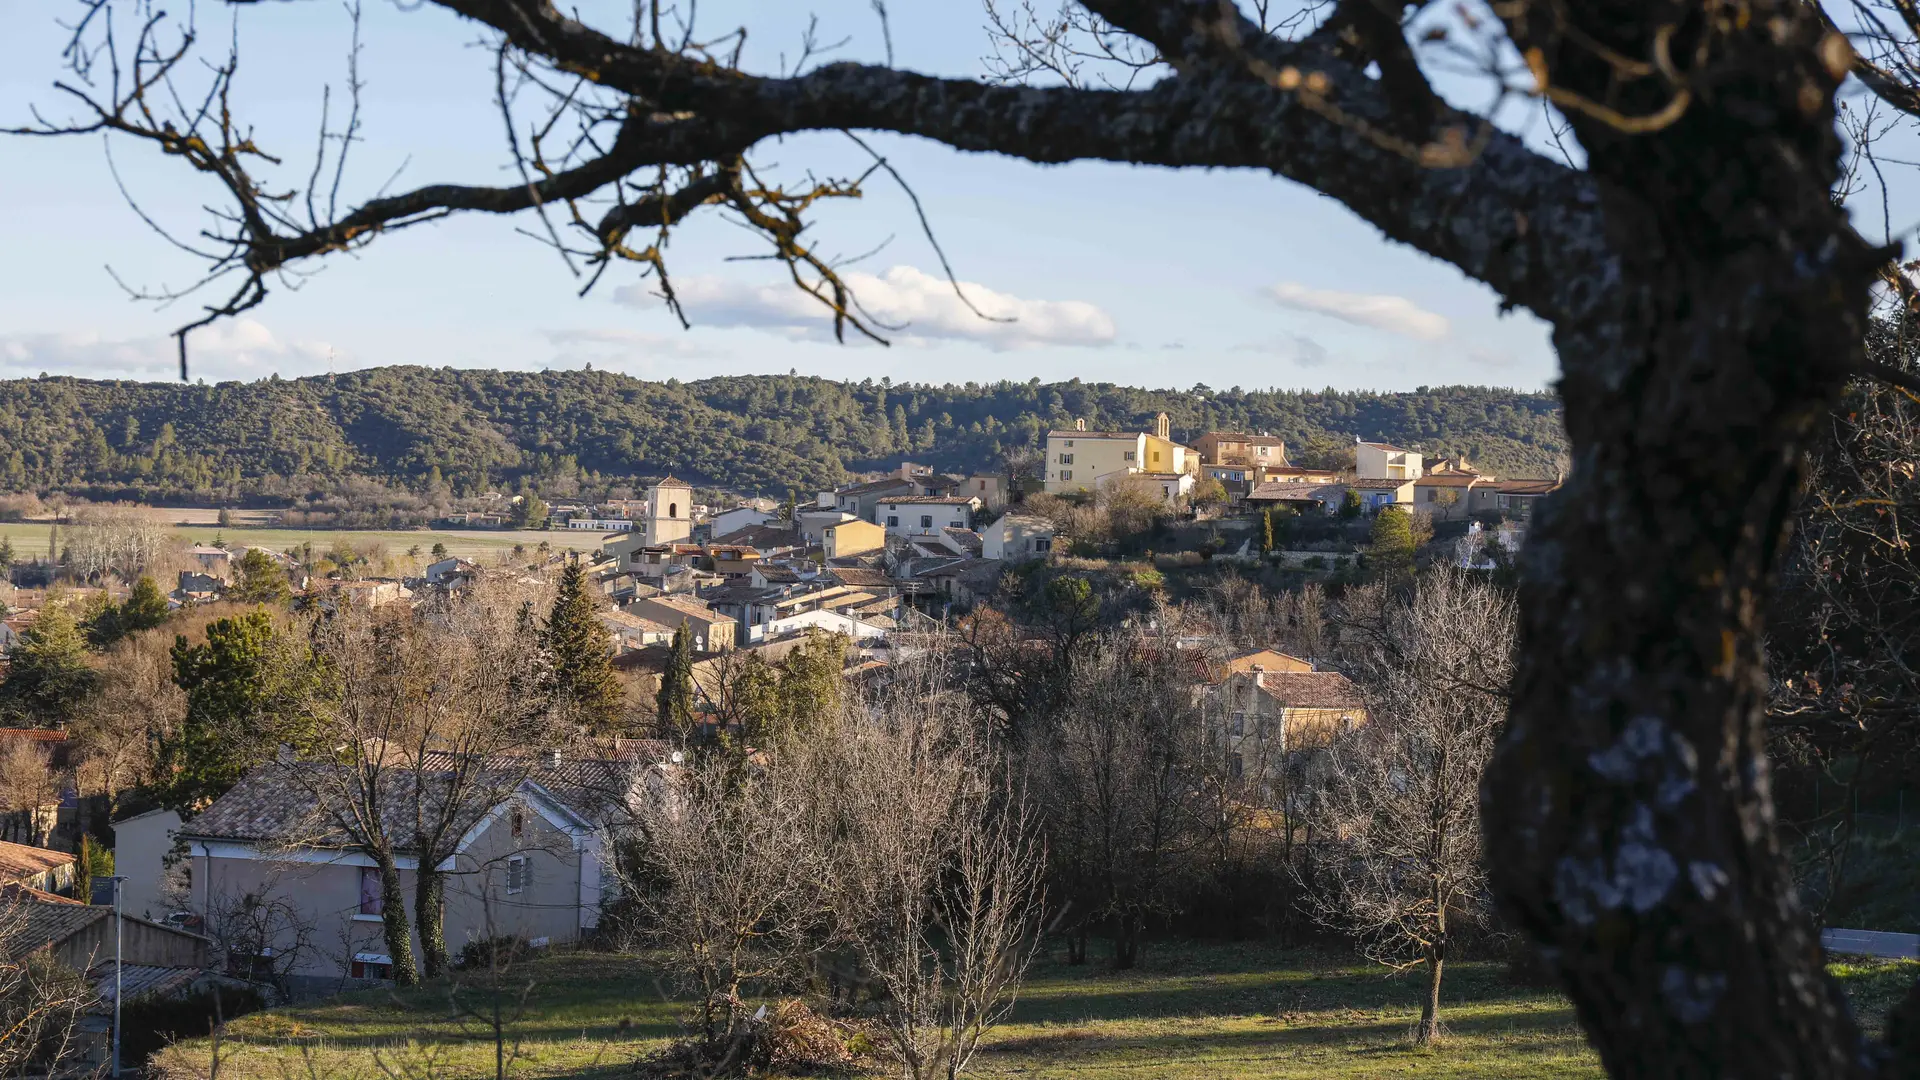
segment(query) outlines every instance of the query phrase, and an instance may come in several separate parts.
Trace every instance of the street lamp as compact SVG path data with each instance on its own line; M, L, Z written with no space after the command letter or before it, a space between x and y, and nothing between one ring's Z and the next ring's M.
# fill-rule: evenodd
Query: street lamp
M115 930L115 987L113 1011L111 1076L118 1080L121 1074L121 1011L122 1005L123 951L122 884L127 878L116 875L111 878L113 886L113 899Z

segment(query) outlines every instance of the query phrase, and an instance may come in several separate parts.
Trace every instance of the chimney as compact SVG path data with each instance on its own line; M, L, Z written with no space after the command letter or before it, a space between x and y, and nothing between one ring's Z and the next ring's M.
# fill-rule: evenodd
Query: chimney
M1170 416L1162 410L1155 418L1155 436L1160 439L1170 441Z
M553 769L559 768L562 758L561 751L556 748L542 751L542 762L546 768Z
M1077 431L1086 431L1086 422L1084 418L1075 418L1074 429Z

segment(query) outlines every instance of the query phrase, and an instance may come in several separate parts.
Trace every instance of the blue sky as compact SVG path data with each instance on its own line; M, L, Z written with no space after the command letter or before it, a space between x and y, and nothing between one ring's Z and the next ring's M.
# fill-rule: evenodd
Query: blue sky
M957 271L989 310L1018 314L1015 324L984 323L957 311L902 193L876 178L863 199L827 206L816 228L826 250L853 254L892 241L856 269L868 304L912 326L891 348L831 343L824 321L780 287L771 266L728 259L762 251L756 239L710 212L677 233L669 256L697 326L681 331L630 268L616 267L587 298L553 252L514 231L533 220L468 217L380 239L359 256L334 259L295 293L280 288L262 308L196 337L196 374L211 380L406 363L461 367L599 367L656 379L770 371L928 382L1069 377L1151 386L1404 388L1454 382L1540 388L1554 376L1546 326L1523 312L1500 316L1492 293L1439 262L1392 244L1327 197L1253 172L1180 172L1098 164L1046 168L877 135L870 140L913 182ZM0 377L57 373L96 377L168 378L174 364L167 333L193 312L191 299L164 310L127 300L106 269L135 284L190 281L196 264L147 230L118 194L99 138L0 141ZM364 197L404 164L398 188L432 182L503 183L509 178L490 60L477 29L427 4L409 12L387 0L366 0L362 71L367 127L346 186ZM240 11L241 105L263 145L305 169L325 83L341 84L349 24L335 2L253 6ZM771 71L795 55L810 12L822 40L850 39L833 59L879 59L884 52L869 0L708 3L700 5L704 28L750 25L747 67ZM0 123L20 123L30 102L58 116L59 3L0 0L10 33L0 37ZM977 1L893 0L892 39L901 66L947 75L977 75L989 43ZM123 141L113 148L122 179L148 212L190 234L212 189L177 162ZM841 136L808 135L759 149L754 160L787 174L857 172L861 159ZM228 9L203 3L202 29L224 36Z

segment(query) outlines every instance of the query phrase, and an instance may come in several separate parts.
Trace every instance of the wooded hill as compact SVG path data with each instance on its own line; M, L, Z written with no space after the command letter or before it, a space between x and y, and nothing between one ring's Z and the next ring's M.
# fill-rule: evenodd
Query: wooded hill
M379 489L458 497L525 480L543 491L586 494L670 473L704 486L773 495L814 490L906 458L950 469L993 469L1010 450L1036 446L1046 430L1084 416L1092 428L1146 428L1158 410L1171 414L1175 437L1190 439L1211 428L1267 431L1287 439L1291 458L1307 465L1338 457L1356 437L1389 441L1435 454L1465 454L1485 469L1507 476L1552 476L1566 449L1555 396L1476 387L1434 387L1407 393L1172 391L1079 382L907 385L777 375L652 382L603 371L515 372L400 366L313 377L199 385L87 380L63 377L0 381L0 488L162 502L268 502Z

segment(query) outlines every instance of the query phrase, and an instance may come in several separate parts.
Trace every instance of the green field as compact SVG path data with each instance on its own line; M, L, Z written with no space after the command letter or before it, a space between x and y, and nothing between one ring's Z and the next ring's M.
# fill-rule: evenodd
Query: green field
M445 544L451 554L480 561L509 551L517 542L533 550L543 539L556 550L595 551L609 534L562 530L541 531L473 530L398 530L386 531L231 527L223 529L211 524L175 525L174 530L183 543L207 543L219 536L230 545L265 546L282 552L310 542L318 553L345 543L362 552L380 545L397 557L416 545L425 553L437 542ZM50 526L46 522L0 523L0 535L9 538L18 558L35 558L47 555Z
M1149 950L1144 970L1123 973L1044 960L1037 967L1010 1022L996 1030L969 1072L984 1077L1065 1078L1083 1076L1158 1078L1270 1077L1297 1080L1417 1074L1436 1077L1598 1077L1602 1074L1563 997L1514 985L1493 962L1463 963L1451 969L1445 990L1448 1037L1437 1047L1416 1050L1408 1041L1420 991L1418 978L1397 978L1348 958L1250 945L1181 945ZM452 1019L445 986L403 993L369 992L236 1020L222 1046L219 1075L237 1080L284 1080L287 1076L452 1078L492 1076L494 1045L485 1024ZM607 1076L629 1073L634 1062L674 1038L682 1012L660 977L637 960L596 954L560 954L513 972L502 998L510 1015L524 990L525 1012L505 1027L519 1052L508 1073L520 1077ZM1868 1023L1876 1025L1920 965L1888 962L1835 967ZM170 1048L156 1062L170 1078L207 1076L210 1044L203 1040ZM490 995L469 986L461 995L467 1006L487 1006ZM871 1076L890 1075L885 1061L872 1061Z

